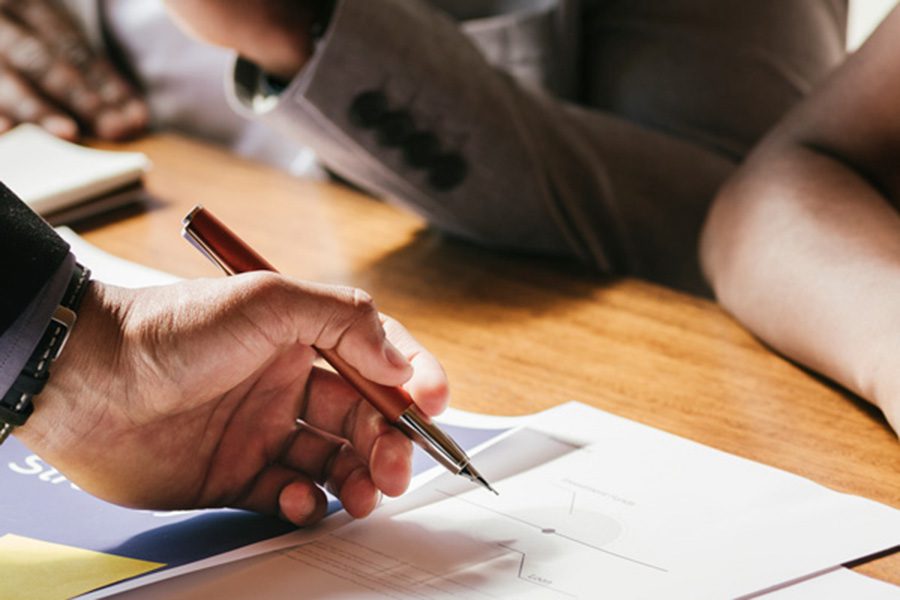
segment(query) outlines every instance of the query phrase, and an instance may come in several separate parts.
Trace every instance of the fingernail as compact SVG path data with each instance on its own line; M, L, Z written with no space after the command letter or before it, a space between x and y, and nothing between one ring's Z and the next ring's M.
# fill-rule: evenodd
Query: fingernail
M56 115L52 115L42 119L39 124L46 130L56 136L66 139L74 139L78 133L78 128L75 122L68 118Z
M394 366L401 369L407 369L411 367L410 363L408 361L390 342L386 342L384 346L384 353L389 362Z
M297 519L302 522L306 522L314 515L316 508L315 498L310 494L305 498L306 502L302 503L297 511Z

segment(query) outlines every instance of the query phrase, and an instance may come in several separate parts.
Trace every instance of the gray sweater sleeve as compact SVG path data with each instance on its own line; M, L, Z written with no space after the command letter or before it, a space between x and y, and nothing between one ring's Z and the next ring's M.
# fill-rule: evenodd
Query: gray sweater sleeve
M697 236L714 193L752 143L842 55L839 1L764 0L746 5L740 17L714 0L683 0L677 3L636 2L587 2L581 18L572 20L566 10L574 0L525 0L503 3L510 13L461 22L450 17L451 7L468 6L473 14L455 14L460 20L481 15L477 9L499 3L408 0L339 1L329 29L309 64L279 95L266 95L261 73L251 63L237 61L232 94L239 108L315 149L324 164L345 179L374 194L412 210L443 231L492 247L578 258L604 273L638 275L694 290L703 288L696 252ZM547 33L564 21L569 23L568 36L579 36L578 48L559 46L568 33Z

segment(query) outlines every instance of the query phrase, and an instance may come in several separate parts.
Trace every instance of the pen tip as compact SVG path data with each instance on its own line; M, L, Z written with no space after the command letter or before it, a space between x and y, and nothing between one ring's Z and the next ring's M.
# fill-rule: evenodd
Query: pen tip
M474 483L476 483L498 496L500 495L477 470L470 464L469 464L460 471L460 474L464 476Z
M479 478L479 483L488 490L497 496L499 496L499 492L490 485L487 481L482 478Z

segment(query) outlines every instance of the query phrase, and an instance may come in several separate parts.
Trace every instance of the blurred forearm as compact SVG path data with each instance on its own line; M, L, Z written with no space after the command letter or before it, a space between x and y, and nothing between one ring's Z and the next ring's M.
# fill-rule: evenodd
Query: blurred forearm
M900 216L887 199L860 174L840 160L800 144L775 140L765 145L719 194L705 227L701 249L704 270L722 304L766 342L785 355L829 377L880 406L896 429L900 426L900 397L896 365L900 346Z

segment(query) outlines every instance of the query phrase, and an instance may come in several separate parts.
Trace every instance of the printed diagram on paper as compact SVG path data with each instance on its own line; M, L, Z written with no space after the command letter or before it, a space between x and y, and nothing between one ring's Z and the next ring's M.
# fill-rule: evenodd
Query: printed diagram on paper
M449 474L439 476L408 495L388 503L367 519L308 533L308 537L293 548L264 556L229 573L220 572L179 600L204 600L211 597L290 599L297 598L423 600L508 599L741 597L788 584L895 545L900 536L900 511L859 497L837 493L806 479L579 405L564 407L540 420L541 431L526 426L478 453L479 464L497 485L500 497L470 487Z
M636 551L613 549L614 543L625 535L627 518L640 510L636 502L602 489L587 471L596 458L587 448L552 464L504 481L499 498L482 493L478 490L457 496L437 490L445 500L407 513L385 518L383 523L363 523L347 526L315 542L285 553L285 557L350 584L354 588L398 598L419 598L578 597L597 587L597 580L641 580L654 587L663 583L669 570L659 556L645 556Z

